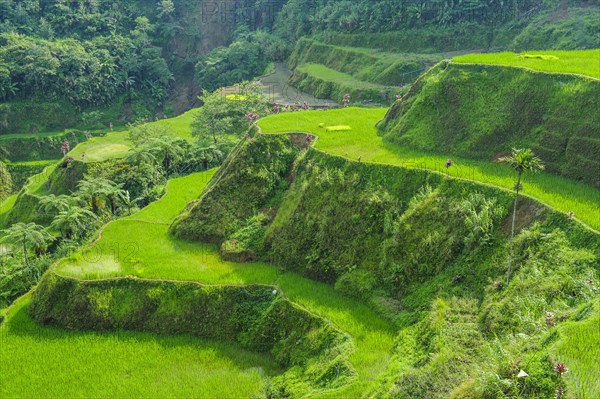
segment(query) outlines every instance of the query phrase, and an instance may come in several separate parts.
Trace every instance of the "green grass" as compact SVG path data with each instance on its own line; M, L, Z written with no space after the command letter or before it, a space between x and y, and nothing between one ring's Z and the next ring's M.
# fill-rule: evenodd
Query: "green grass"
M565 376L571 392L575 392L575 397L582 398L600 398L600 386L597 373L598 367L598 359L600 359L600 317L599 304L597 303L591 310L596 313L584 321L576 322L570 321L561 327L561 339L553 351L553 355L557 361L562 362L569 368L569 372Z
M247 351L234 344L205 340L190 336L162 336L154 334L123 331L98 333L66 331L60 328L42 326L32 320L25 310L31 298L25 297L17 301L8 312L7 318L0 328L0 398L48 398L52 397L119 398L143 397L148 398L181 398L250 397L259 393L266 382L266 377L280 373L275 361L268 356Z
M305 73L317 79L330 82L347 87L352 87L358 89L370 89L379 90L388 89L388 87L381 85L360 80L349 74L332 69L320 64L311 63L307 63L299 66L297 70L302 73Z
M131 147L127 131L120 132L115 132L107 133L105 136L92 138L76 146L69 154L73 158L87 162L100 162L105 160L125 157Z
M421 168L439 171L450 175L493 185L511 190L514 185L515 176L511 169L506 166L489 162L468 160L457 157L452 154L440 154L417 151L385 142L377 133L375 124L384 117L387 109L344 108L326 111L307 111L274 115L260 120L259 125L265 133L277 133L291 131L305 131L319 136L315 145L317 149L333 154L356 160L360 157L362 161L395 165L411 168ZM562 212L574 211L577 218L596 230L600 230L600 191L586 185L577 183L562 177L546 173L525 176L523 193L539 200ZM330 125L351 125L353 130L344 132L328 132L318 126L321 122ZM444 166L448 158L452 158L456 164L447 171Z
M155 122L150 123L167 128L171 135L188 140L193 140L191 125L195 117L199 110L199 108L195 108L188 111L174 118L160 120Z
M117 131L108 133L102 137L94 137L87 141L76 146L69 154L73 158L87 162L101 162L110 159L116 159L126 157L131 147L131 143L129 139L129 131ZM191 123L199 109L193 109L177 117L148 123L166 128L171 136L192 140L192 134Z
M95 245L57 265L55 270L60 274L84 278L95 278L128 275L146 278L197 281L207 284L240 284L259 283L279 286L284 294L292 300L329 319L338 327L353 336L357 349L350 359L360 377L352 384L334 395L355 396L363 392L385 368L393 343L394 333L391 325L363 304L340 295L329 285L316 282L293 273L284 273L272 265L264 263L239 264L222 260L215 246L180 240L169 235L168 228L172 218L178 214L189 200L197 198L214 171L198 173L169 181L168 194L159 201L136 214L109 224L103 231L100 239Z
M522 67L540 71L556 73L571 73L590 76L595 78L600 79L600 49L592 50L562 51L529 51L518 54L509 52L482 54L471 54L455 57L453 61L459 63L489 64Z

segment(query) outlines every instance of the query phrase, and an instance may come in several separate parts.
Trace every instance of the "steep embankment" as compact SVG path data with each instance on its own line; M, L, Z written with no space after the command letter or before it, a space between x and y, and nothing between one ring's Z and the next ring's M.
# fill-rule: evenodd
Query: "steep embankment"
M313 39L304 38L299 40L289 59L289 66L295 71L290 79L290 84L319 98L331 98L341 103L345 93L350 94L353 101L368 101L380 103L389 103L398 93L399 87L413 82L421 72L441 59L441 55L399 54L382 52L374 49L336 46L319 42Z
M373 397L443 398L451 391L457 397L495 388L503 398L524 389L542 398L564 384L552 371L553 364L562 359L552 354L552 341L542 339L548 334L561 335L560 321L587 319L581 309L590 308L598 296L594 281L598 274L599 235L532 199L522 199L518 210L514 268L510 284L502 283L506 272L510 208L513 198L510 192L428 171L356 162L297 146L307 142L307 135L260 135L243 143L197 202L192 204L171 227L178 236L220 242L223 253L232 250L249 251L288 270L333 284L338 292L364 300L402 328L397 350L386 373L380 374L380 385L371 385ZM592 384L589 375L573 374L568 387L575 393L579 386ZM523 367L534 379L520 382L512 368ZM492 373L507 383L506 387L493 387ZM495 346L511 354L503 358L493 357ZM587 367L594 367L577 353L572 356ZM514 340L514 336L527 336L531 346L524 346L521 338ZM257 186L266 188L258 195L249 196ZM278 158L274 151L281 151L284 156Z
M68 329L105 331L120 330L146 331L167 334L188 334L200 337L235 342L246 349L270 353L287 372L272 382L274 392L281 387L291 395L301 396L314 390L329 389L346 384L354 372L347 359L352 350L352 343L349 336L343 334L328 321L311 313L287 300L273 287L256 285L234 286L203 286L197 283L153 280L144 280L129 278L84 281L60 276L51 272L44 277L36 291L29 308L30 315L40 323L61 326Z
M600 188L600 178L597 172L600 166L600 80L577 75L539 72L520 68L489 65L449 63L444 61L424 75L406 96L392 106L380 127L382 133L388 141L412 148L454 154L473 159L492 160L504 154L512 147L532 147L535 153L542 158L548 171Z

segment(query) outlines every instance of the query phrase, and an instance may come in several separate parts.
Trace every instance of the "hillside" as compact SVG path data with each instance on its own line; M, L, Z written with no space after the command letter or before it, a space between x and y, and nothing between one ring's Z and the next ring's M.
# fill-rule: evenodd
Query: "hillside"
M445 397L443 392L469 392L487 385L484 369L501 374L485 355L485 348L493 344L493 336L499 337L497 343L521 359L529 359L534 353L519 352L510 340L511 334L526 333L534 343L550 332L544 325L544 312L571 312L596 296L583 285L581 294L575 294L572 311L555 301L564 291L553 282L559 273L576 273L571 277L578 280L597 273L599 236L534 201L523 201L518 212L519 250L530 251L519 256L518 276L504 288L492 288L505 268L503 253L507 244L506 226L512 197L508 192L431 172L352 161L296 146L305 144L305 135L258 136L245 142L214 179L197 202L192 204L170 227L176 236L219 243L222 255L265 258L289 271L332 284L338 292L363 300L397 324L407 344L398 351L408 351L410 361L401 355L390 364L391 372L380 375L382 379L406 387L413 397ZM537 306L514 304L524 321L518 322L500 308L514 302L521 303L517 293L525 287L533 290L531 272L539 260L545 264L544 281L534 295ZM547 355L529 364L528 373L539 373L528 389L543 397L554 389L535 385L550 376L546 371L552 356ZM545 236L558 251L549 256L540 246ZM434 351L432 361L418 361L418 350ZM460 356L466 356L473 365L468 373L458 365ZM548 353L553 347L542 340L535 346L535 352ZM584 261L585 266L563 264L561 250L574 262ZM470 342L467 354L451 342ZM376 397L389 389L384 384L380 387L373 386ZM544 292L547 288L559 295L552 300ZM436 324L430 317L447 320L447 325ZM463 212L473 212L478 217L465 219ZM435 345L431 342L437 334L445 337ZM585 377L581 382L590 388L591 381ZM259 153L270 154L271 158L255 157ZM405 397L394 389L392 397ZM481 223L476 230L469 223ZM513 378L509 372L501 378Z
M379 128L387 140L407 147L423 150L441 152L473 159L492 161L512 147L530 146L543 159L549 171L600 188L600 181L596 172L600 166L598 162L600 151L600 102L600 80L568 74L536 72L528 69L490 65L484 63L506 63L538 69L550 69L555 72L560 66L554 66L554 60L522 59L502 54L458 57L458 62L444 62L427 72L407 95L393 105ZM599 55L597 50L584 53L589 62L594 62ZM565 72L587 72L576 65ZM482 62L475 64L462 64L470 61Z
M304 38L299 40L288 61L290 66L294 73L290 80L290 84L319 98L330 98L342 103L344 94L348 93L354 102L367 101L378 103L390 103L400 91L402 86L409 85L426 69L442 59L442 55L431 55L388 53L368 48L334 46L311 39Z
M386 0L26 0L0 0L0 399L91 398L188 399L600 399L600 59L600 6L596 0L410 1Z

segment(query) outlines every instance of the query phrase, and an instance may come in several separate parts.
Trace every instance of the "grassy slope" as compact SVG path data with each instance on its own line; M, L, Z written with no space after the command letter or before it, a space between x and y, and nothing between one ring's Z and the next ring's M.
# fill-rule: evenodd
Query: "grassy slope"
M289 60L290 67L295 70L289 82L294 87L320 98L331 98L340 103L345 93L349 93L354 101L362 100L380 103L389 103L399 91L399 86L403 86L414 81L425 68L442 59L442 55L430 55L382 52L374 49L330 45L313 40L304 38L299 40Z
M118 398L141 397L151 398L194 397L203 398L243 396L249 397L259 392L267 376L278 372L274 361L268 357L246 351L234 344L209 341L187 336L161 336L154 334L123 332L100 333L90 332L74 332L52 327L41 326L30 319L26 310L30 297L24 297L17 301L9 311L7 319L0 328L0 396L6 398L54 397Z
M357 88L371 89L386 90L385 86L380 85L368 82L362 81L349 74L332 69L320 64L306 63L298 67L299 72L308 74L318 79L329 81L342 86L354 86Z
M128 137L128 131L117 131L108 133L102 137L95 137L75 147L68 155L81 161L83 153L85 162L99 162L111 159L125 157L131 147L131 144ZM175 118L156 121L150 123L168 129L171 135L189 140L192 140L191 124L198 109L193 109Z
M197 197L214 171L211 171L173 180L169 184L168 193L164 198L135 215L112 223L105 228L100 239L95 246L62 262L57 268L58 273L89 278L122 275L131 275L148 278L186 280L198 281L209 284L237 284L260 283L277 285L292 300L328 318L343 331L349 333L355 341L357 351L349 358L359 374L359 380L344 390L346 396L356 395L364 390L385 368L393 342L394 333L390 325L366 306L354 300L343 297L330 286L307 279L292 273L282 273L274 266L263 263L241 264L222 261L215 246L182 241L174 238L168 234L168 222L182 210L186 202Z
M361 157L363 161L405 166L411 168L424 168L446 172L443 165L450 156L456 164L447 172L451 175L486 183L509 189L514 185L514 174L508 167L488 162L467 160L456 157L452 154L426 153L387 143L377 133L375 124L385 116L386 109L374 109L352 108L326 111L314 111L278 114L263 119L258 123L264 132L271 133L291 131L301 131L310 132L319 136L316 147L321 150L355 160ZM589 186L573 182L567 179L546 173L526 176L524 184L524 194L534 197L562 212L574 211L579 219L595 229L600 229L600 192ZM329 125L350 125L354 130L341 132L328 132L319 126L320 122Z
M592 50L564 51L529 51L518 54L511 52L494 53L484 54L469 54L456 57L452 61L459 63L466 63L487 64L511 66L522 67L540 71L558 73L571 73L589 76L600 79L600 49ZM546 59L534 57L537 56L546 56ZM526 55L533 56L528 58Z

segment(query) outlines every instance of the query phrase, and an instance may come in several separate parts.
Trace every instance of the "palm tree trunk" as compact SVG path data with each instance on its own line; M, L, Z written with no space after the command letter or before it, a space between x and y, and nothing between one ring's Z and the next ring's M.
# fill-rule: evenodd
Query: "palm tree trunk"
M23 247L24 257L25 263L27 268L29 268L29 265L27 257L27 251L26 242L24 238L23 243Z
M509 253L507 265L507 272L506 279L507 285L510 279L511 269L511 263L513 255L513 245L515 232L516 216L519 194L521 177L521 173L519 173L517 182L515 186L516 195L515 196L513 212L512 219L511 236L509 248Z

